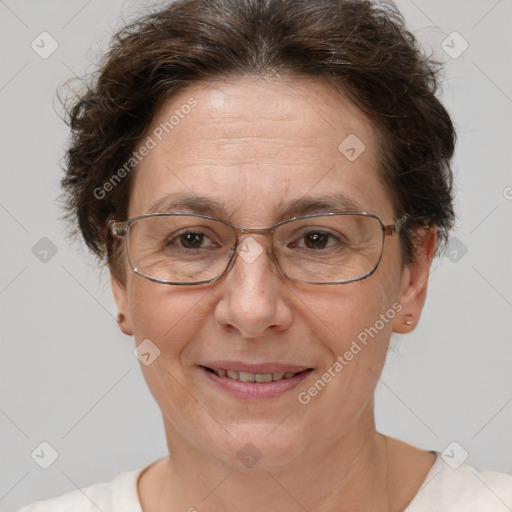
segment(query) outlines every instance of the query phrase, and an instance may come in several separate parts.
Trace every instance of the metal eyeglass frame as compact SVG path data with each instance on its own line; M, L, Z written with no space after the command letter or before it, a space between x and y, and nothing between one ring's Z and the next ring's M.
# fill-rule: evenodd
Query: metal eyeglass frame
M391 224L385 225L379 217L370 213L349 211L347 212L331 212L295 217L279 222L268 228L253 228L237 227L224 220L204 215L179 212L172 212L145 214L133 217L123 222L113 219L108 222L109 233L115 238L126 239L128 259L133 272L144 278L157 283L183 286L213 283L223 277L234 263L239 245L241 235L257 234L271 236L271 241L268 253L282 276L292 281L307 284L332 285L345 284L362 280L373 274L377 269L382 258L385 237L397 234L403 226L407 218L405 214ZM374 218L380 222L383 235L380 256L373 269L359 277L343 281L329 282L321 282L307 281L291 278L284 272L273 249L273 235L276 228L296 220L328 216L364 216ZM235 244L232 248L226 267L218 276L209 280L194 282L176 282L166 281L144 275L138 271L137 267L133 265L130 256L128 236L130 225L141 219L153 217L170 217L173 216L190 216L220 222L231 228L235 238Z

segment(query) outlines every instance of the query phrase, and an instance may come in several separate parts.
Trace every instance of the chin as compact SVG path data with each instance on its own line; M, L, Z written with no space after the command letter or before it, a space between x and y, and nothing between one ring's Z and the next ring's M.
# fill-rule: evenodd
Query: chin
M258 425L250 424L245 425L238 423L236 427L236 432L231 436L225 435L214 444L219 450L211 455L220 459L233 469L244 472L275 471L289 465L302 454L311 441L308 437L307 431L297 428L292 428L275 423L266 422ZM229 431L234 432L234 428Z

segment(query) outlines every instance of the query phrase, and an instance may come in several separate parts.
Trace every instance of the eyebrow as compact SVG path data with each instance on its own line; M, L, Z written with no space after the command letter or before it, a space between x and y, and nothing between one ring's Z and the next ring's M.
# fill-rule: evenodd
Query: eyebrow
M209 216L228 215L226 208L220 203L208 198L190 194L175 193L171 193L155 201L147 210L147 214L180 211L191 213L195 213Z
M360 212L364 211L361 205L356 201L342 193L335 193L316 197L305 196L280 205L273 211L277 222L297 216L302 216L310 214L331 212L335 213L350 212ZM158 213L175 212L192 213L220 218L225 220L230 217L229 209L221 203L209 198L190 194L176 193L171 193L155 201L147 210L147 214Z
M331 212L335 213L354 212L363 212L362 206L356 201L342 193L335 193L317 197L310 197L306 196L292 201L283 205L278 209L277 214L280 221L295 216L301 216L310 214Z

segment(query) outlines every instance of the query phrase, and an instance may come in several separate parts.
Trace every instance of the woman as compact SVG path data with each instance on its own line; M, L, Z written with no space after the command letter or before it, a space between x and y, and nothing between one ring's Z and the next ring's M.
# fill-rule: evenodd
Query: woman
M71 139L64 182L70 215L74 216L89 247L108 262L121 331L135 338L144 376L163 416L169 456L138 471L120 474L112 483L98 485L24 508L25 512L53 510L158 511L341 511L509 510L512 499L512 477L495 473L478 473L464 463L454 471L440 456L377 433L374 420L374 391L385 360L391 333L407 333L416 327L424 304L431 262L453 223L450 161L456 140L451 120L435 96L435 64L424 58L394 7L365 1L275 0L180 0L124 29L116 38L97 79L70 110Z

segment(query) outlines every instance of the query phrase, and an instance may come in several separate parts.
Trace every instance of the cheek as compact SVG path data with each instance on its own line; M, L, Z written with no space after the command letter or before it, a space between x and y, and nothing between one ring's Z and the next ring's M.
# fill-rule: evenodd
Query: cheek
M152 282L135 276L128 287L130 312L134 330L134 336L138 344L147 338L160 349L160 357L171 365L176 364L189 341L193 339L204 321L205 310L203 305L205 296L209 291L205 289L201 290L184 290Z
M332 352L338 354L349 346L352 340L358 339L364 339L364 333L370 330L376 336L374 329L375 325L380 337L391 334L391 321L396 313L397 306L393 307L396 294L390 293L390 289L374 275L369 279L345 285L327 292L312 292L309 296L304 296L303 302L305 306L302 314L309 319L319 339L330 348Z
M190 342L197 338L205 320L205 295L207 290L183 290L151 282L135 276L128 287L130 311L134 329L134 338L138 344L150 353L150 361L148 365L141 357L141 369L149 389L168 421L189 414L194 414L195 401L190 399L189 394L182 392L187 383L186 364L190 359Z
M337 425L348 430L354 421L359 417L359 413L370 404L381 372L386 359L389 339L392 331L392 322L399 308L389 295L383 292L385 286L378 286L375 279L351 284L342 290L320 300L318 296L308 302L310 328L328 355L324 358L316 380L298 390L297 397L302 413L321 414L326 424Z
M327 349L330 355L326 370L338 374L344 373L343 381L351 382L355 379L360 383L369 379L370 384L375 382L375 377L369 373L369 369L378 375L384 363L392 330L392 321L402 307L397 301L393 286L381 281L382 274L375 274L369 279L349 284L340 290L320 299L312 295L309 308L312 312L316 310L316 314L309 314L309 319L315 319L313 329L318 332L318 338ZM333 368L336 362L341 363L342 367L338 364ZM314 301L317 306L313 306Z

